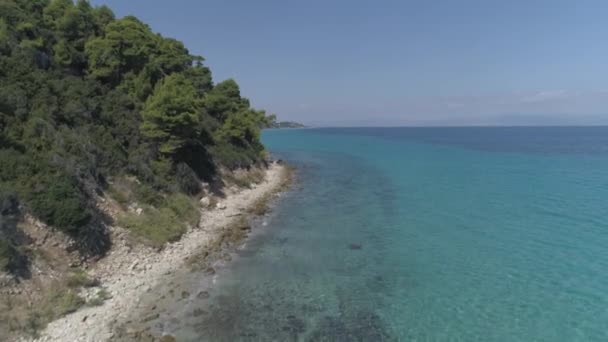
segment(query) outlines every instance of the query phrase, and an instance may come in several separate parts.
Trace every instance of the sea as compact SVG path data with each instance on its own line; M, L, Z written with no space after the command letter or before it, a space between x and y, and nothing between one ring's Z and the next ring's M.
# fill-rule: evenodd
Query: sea
M608 341L608 127L462 127L454 128L336 128L264 130L263 141L271 153L296 168L294 186L276 202L271 214L259 220L247 244L236 252L236 257L216 274L208 297L182 311L168 331L182 341Z

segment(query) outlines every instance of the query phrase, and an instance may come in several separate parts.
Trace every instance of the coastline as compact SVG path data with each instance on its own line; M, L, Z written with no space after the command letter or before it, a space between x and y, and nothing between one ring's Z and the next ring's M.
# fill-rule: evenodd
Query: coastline
M287 185L290 180L290 167L275 162L268 167L263 181L249 188L236 191L228 191L219 204L212 208L201 208L201 219L198 227L191 229L178 241L169 245L159 252L151 248L130 245L128 237L119 238L111 252L94 267L90 272L101 280L103 288L112 296L101 305L94 307L86 307L50 323L34 341L105 341L120 338L116 333L123 325L128 323L132 313L140 308L143 296L152 292L153 288L170 282L178 271L195 262L207 265L215 258L220 258L223 251L246 237L249 226L239 226L240 222L264 213L260 209ZM212 269L198 269L211 275ZM20 341L32 341L23 337Z

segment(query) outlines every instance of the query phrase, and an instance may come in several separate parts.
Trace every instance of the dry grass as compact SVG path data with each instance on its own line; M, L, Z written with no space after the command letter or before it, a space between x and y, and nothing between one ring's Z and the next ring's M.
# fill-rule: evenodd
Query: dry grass
M198 204L194 199L182 194L175 194L166 198L165 204L161 208L156 208L152 206L146 206L141 215L129 212L119 216L118 221L119 225L129 230L137 236L145 244L158 248L163 247L166 243L177 241L187 230L189 226L194 226L198 225L200 217L200 210Z
M90 278L87 273L82 270L74 270L71 274L67 276L65 283L69 288L92 287L100 285L97 279Z
M0 300L0 328L3 332L0 333L0 337L5 334L9 334L6 337L12 334L27 334L35 337L50 322L69 313L76 311L85 304L85 300L78 293L78 289L69 287L64 279L52 283L33 298L29 298L23 295L19 296L3 296Z
M265 179L266 170L262 168L253 168L249 170L240 169L242 170L223 172L223 178L226 183L230 185L234 185L240 188L251 188L253 185L261 183Z

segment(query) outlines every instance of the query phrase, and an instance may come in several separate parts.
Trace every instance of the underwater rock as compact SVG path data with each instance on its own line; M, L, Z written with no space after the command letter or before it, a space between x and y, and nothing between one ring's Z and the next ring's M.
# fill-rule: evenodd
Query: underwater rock
M209 292L205 291L202 291L198 293L197 296L198 299L208 299L210 296Z
M372 312L361 311L356 313L345 316L335 317L328 316L324 318L313 332L309 336L308 341L342 341L346 342L355 341L390 341L394 340L390 335L386 327L379 316Z
M356 243L352 243L349 245L349 249L352 250L358 250L362 249L362 244Z
M289 315L286 317L287 321L287 325L283 326L282 330L288 332L293 336L294 335L296 336L301 333L305 332L305 328L306 326L304 321L300 319L293 315Z
M205 310L198 308L194 310L192 314L193 317L198 317L203 315L207 313Z

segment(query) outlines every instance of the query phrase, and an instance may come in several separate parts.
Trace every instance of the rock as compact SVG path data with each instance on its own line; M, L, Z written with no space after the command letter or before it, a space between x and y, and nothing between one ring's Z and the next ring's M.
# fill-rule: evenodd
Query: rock
M306 326L304 321L300 319L293 315L289 315L285 318L287 318L287 325L283 326L282 330L290 333L296 335L304 332Z
M205 196L206 197L201 198L200 203L202 207L206 207L205 208L210 206L211 202L210 198Z
M197 296L198 299L207 299L211 296L210 295L207 291L202 291L198 293Z
M138 265L138 261L136 261L138 260L134 261L130 267L130 270L135 270Z
M216 204L216 208L222 210L226 209L227 208L226 204L222 203L223 202L219 202Z
M137 208L135 211L135 213L139 216L143 213L143 209L141 208Z
M155 313L141 319L141 323L145 323L159 318L160 316L160 314L159 313Z
M352 243L349 245L349 249L354 250L358 250L362 249L362 245L357 243Z
M176 338L171 335L165 335L161 337L160 341L163 342L175 342L176 340Z
M195 317L198 317L202 315L207 313L207 312L199 308L198 308L194 310L192 314L194 318Z
M143 329L135 327L129 326L131 327L127 327L125 333L130 337L135 337L139 335L143 330Z

